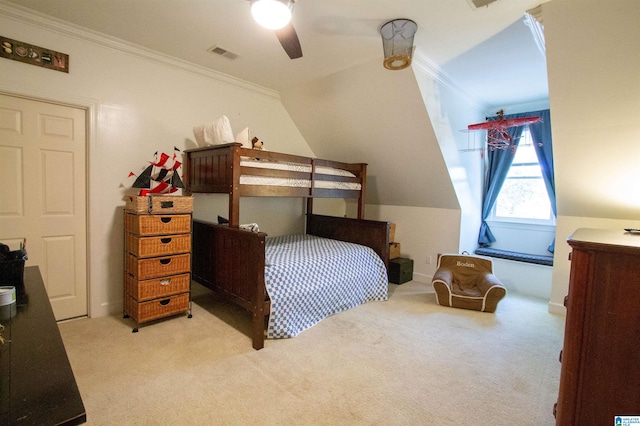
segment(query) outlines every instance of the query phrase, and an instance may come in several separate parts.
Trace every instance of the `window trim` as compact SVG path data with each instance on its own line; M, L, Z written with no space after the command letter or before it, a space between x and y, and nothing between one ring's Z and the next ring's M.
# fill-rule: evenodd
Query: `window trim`
M496 202L491 210L489 217L487 218L487 222L504 223L510 223L528 225L548 226L552 227L556 227L556 218L552 211L551 206L549 211L550 215L550 219L539 219L527 218L519 217L515 218L500 216L496 216L497 200Z
M496 210L498 206L498 200L501 194L498 194L498 197L492 207L487 222L506 223L510 223L528 225L548 226L552 227L556 227L556 217L553 213L553 209L551 206L551 200L549 200L549 219L537 219L521 217L517 217L515 218L496 215ZM530 143L534 143L529 132L529 127L527 126L523 131L520 140L522 141L526 140ZM544 177L540 176L540 177L527 176L508 178L510 177L505 177L505 183L510 179L541 179L544 183ZM536 162L518 163L516 167L523 166L531 166L536 164L541 168L540 161L536 154ZM511 171L512 163L508 170ZM547 192L547 198L550 196ZM517 147L521 147L519 143ZM499 191L503 191L501 187Z
M539 226L547 226L556 228L556 218L550 204L549 213L549 219L539 219L519 217L515 218L509 217L497 216L496 211L498 204L499 195L491 210L489 217L487 218L487 222L504 223L508 223ZM544 180L542 176L538 177L528 176L523 176L521 177L505 178L505 183L510 179L532 179L532 178ZM516 167L523 166L530 166L536 164L541 167L539 160L536 154L536 163L529 162L523 163L518 163ZM532 142L528 127L523 130L523 135L521 136L521 140L525 139L525 133L527 134L527 138L531 144ZM509 168L513 167L513 163Z

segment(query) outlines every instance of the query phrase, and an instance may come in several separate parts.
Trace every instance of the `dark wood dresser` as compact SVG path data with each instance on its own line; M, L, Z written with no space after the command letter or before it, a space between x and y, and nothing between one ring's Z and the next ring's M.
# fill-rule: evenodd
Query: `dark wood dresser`
M1 321L5 328L1 336L10 341L0 346L0 425L76 425L86 422L86 413L44 285L38 266L31 266L24 269L24 286L27 294L17 300L16 313L11 319Z
M572 249L569 291L565 303L567 311L563 349L561 353L561 374L558 400L555 408L557 425L601 425L614 424L614 416L640 415L640 235L627 232L584 228L576 230L567 240Z

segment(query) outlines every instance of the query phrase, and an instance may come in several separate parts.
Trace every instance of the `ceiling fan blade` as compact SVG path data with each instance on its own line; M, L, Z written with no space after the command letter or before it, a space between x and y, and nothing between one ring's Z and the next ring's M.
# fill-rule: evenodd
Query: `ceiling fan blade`
M286 52L291 59L299 58L303 56L301 46L296 32L291 22L281 29L275 31L279 41Z

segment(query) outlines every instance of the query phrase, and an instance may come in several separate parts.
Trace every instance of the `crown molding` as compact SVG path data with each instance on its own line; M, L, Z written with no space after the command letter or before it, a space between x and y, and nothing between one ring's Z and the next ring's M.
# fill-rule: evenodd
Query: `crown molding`
M4 0L0 0L0 14L11 19L49 31L55 32L75 39L109 48L162 65L167 66L209 78L221 83L279 99L279 92L249 82L241 79L158 52L108 35L66 22L50 16L42 14L21 6L6 3Z
M531 15L540 25L544 25L543 20L543 15L542 6L541 4L539 5L526 11L526 14Z
M524 18L524 22L529 28L531 32L535 42L538 48L546 59L546 50L544 34L543 17L542 5L540 5L532 9L526 11Z

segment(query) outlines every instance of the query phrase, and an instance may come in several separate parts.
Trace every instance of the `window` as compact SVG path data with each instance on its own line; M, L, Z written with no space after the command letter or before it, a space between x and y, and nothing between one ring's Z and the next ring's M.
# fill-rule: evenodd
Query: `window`
M539 162L528 129L524 129L511 166L494 206L490 220L508 222L532 223L554 225L555 221Z

